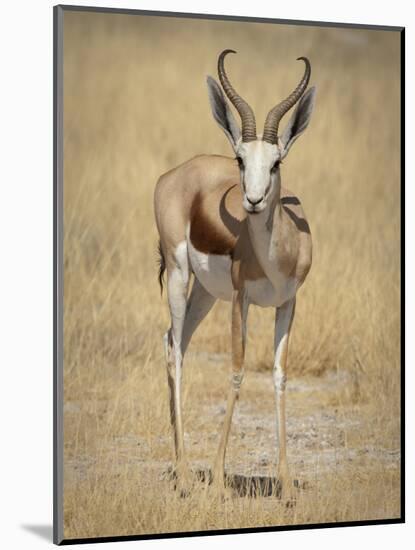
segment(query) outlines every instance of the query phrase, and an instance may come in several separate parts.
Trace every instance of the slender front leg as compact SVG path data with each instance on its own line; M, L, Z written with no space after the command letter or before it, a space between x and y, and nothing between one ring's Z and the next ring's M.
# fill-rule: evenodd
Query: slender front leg
M285 390L287 377L286 372L289 336L294 315L295 305L295 298L294 298L276 310L275 333L275 356L273 374L276 402L277 437L278 451L278 477L284 486L288 486L291 482L289 472L286 450L286 415Z
M222 430L221 438L214 466L213 477L215 483L220 488L224 488L224 469L226 450L232 419L235 402L238 397L240 388L243 378L243 364L245 348L246 332L246 323L248 304L244 290L239 290L233 292L232 311L232 373L231 377L227 403L226 413Z

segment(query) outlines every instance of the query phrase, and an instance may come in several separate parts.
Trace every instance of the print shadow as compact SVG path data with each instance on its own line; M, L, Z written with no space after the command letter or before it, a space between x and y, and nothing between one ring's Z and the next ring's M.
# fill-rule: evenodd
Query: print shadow
M48 524L25 524L20 526L21 528L36 535L41 538L49 542L53 542L53 529L52 525Z

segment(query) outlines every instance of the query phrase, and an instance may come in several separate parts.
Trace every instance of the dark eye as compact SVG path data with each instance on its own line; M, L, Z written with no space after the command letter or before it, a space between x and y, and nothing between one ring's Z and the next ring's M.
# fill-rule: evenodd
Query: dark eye
M243 161L241 157L237 156L236 159L238 163L240 169L243 169L244 167Z
M280 160L277 160L274 164L271 169L271 172L276 172L276 171L281 163Z

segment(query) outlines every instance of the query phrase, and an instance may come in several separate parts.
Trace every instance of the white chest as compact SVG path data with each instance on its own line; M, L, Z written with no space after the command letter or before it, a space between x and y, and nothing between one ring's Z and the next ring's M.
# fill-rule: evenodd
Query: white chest
M250 302L263 307L273 306L278 307L295 296L298 285L297 280L284 274L279 268L279 263L276 254L276 247L272 246L272 240L275 236L267 228L265 221L266 215L260 215L250 220L250 236L259 262L266 276L262 279L255 281L248 281L246 284Z

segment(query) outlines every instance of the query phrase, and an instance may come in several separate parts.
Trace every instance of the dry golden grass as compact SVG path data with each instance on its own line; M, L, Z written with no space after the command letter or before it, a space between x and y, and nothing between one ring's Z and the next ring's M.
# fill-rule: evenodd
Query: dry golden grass
M356 30L65 12L64 21L64 423L64 538L391 518L400 516L400 248L399 37L397 33ZM165 297L160 299L156 273L156 234L152 206L153 188L160 173L199 153L231 154L229 146L211 117L205 83L206 74L215 74L217 54L229 46L240 53L229 59L228 67L233 83L255 109L259 127L270 107L292 90L303 68L295 59L302 54L311 58L318 99L310 127L291 152L282 169L283 184L300 195L313 233L314 253L313 268L299 296L289 358L288 431L289 458L296 476L305 483L291 509L276 497L235 497L219 502L199 482L188 498L182 499L163 476L173 457L168 413L167 384L161 341L169 322ZM212 464L224 410L230 360L229 304L218 303L195 335L185 361L184 394L186 444L193 467L207 467ZM271 382L273 311L252 307L249 316L246 374L233 425L227 458L227 472L249 476L276 474L273 391Z

